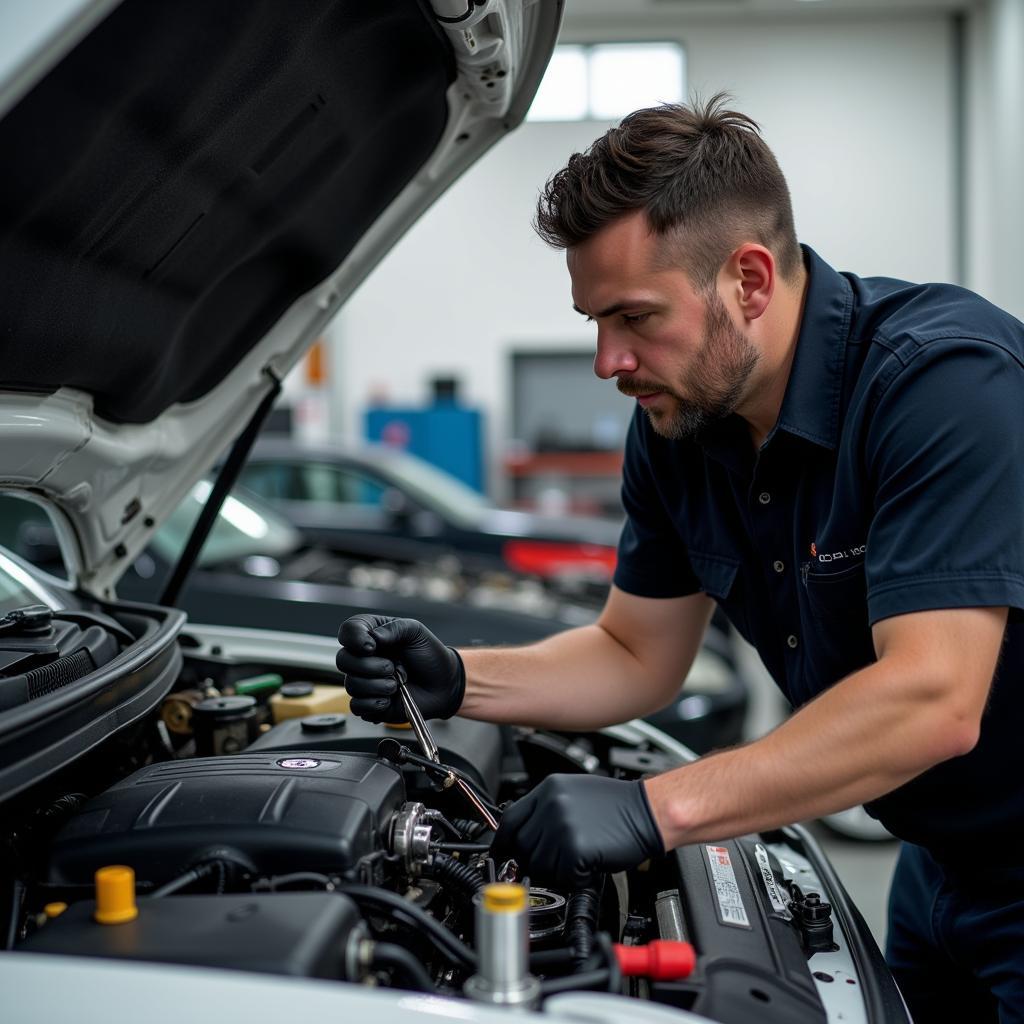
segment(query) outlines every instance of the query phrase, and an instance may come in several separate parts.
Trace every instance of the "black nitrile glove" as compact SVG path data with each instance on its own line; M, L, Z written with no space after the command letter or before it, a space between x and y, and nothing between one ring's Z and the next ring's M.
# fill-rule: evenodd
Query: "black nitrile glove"
M547 777L536 789L506 809L490 852L497 863L512 857L538 879L579 887L588 885L594 874L627 869L664 852L664 844L641 781L626 781L594 776L556 774Z
M459 710L465 693L465 671L461 658L455 650L446 646L417 620L370 614L359 614L344 621L339 630L339 642L343 645L336 657L337 668L345 675L345 685L351 697L351 712L371 722L399 723L407 720L395 679L396 663L405 667L409 692L425 718L449 718Z

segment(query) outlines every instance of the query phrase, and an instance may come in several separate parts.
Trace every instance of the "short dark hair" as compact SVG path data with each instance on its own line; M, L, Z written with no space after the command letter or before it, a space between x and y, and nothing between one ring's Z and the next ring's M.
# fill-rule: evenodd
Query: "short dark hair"
M622 215L643 209L653 232L669 241L668 258L688 272L698 287L710 288L727 256L744 240L755 240L772 251L783 277L792 280L801 264L788 186L774 156L760 135L759 124L744 114L725 108L730 97L720 92L705 103L697 99L692 105L672 104L638 110L595 141L585 153L574 153L566 165L548 180L539 199L534 227L540 236L554 248L567 249L579 244Z

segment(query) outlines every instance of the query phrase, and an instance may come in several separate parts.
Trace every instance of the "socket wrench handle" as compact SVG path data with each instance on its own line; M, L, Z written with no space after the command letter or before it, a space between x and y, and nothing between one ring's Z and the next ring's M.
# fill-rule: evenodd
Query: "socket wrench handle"
M441 764L439 750L428 728L425 720L410 693L407 684L407 673L402 665L396 665L396 680L404 711L416 737L427 758L437 764ZM453 783L473 806L491 830L497 831L499 822L490 811L486 808L472 788L466 781L452 774L451 778Z
M439 750L431 735L424 718L412 697L407 685L407 675L403 666L396 664L396 681L405 714L426 757L430 760L439 764L440 760Z

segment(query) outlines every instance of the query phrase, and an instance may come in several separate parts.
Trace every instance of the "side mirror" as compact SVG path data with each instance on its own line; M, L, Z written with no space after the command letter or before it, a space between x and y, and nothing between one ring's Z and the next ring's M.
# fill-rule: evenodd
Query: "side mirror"
M395 527L404 530L408 530L415 509L406 495L396 488L390 487L381 492L380 504L391 524Z
M393 529L414 537L435 537L443 531L443 522L437 514L421 506L397 488L388 488L382 495L381 504Z
M434 512L428 509L417 509L410 520L412 534L417 537L436 537L442 533L444 526L443 520Z

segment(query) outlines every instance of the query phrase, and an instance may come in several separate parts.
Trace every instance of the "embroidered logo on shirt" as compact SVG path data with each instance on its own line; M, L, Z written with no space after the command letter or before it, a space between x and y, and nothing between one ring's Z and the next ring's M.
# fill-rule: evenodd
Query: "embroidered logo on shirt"
M817 559L820 563L829 563L841 560L855 558L864 554L866 550L866 544L862 544L851 548L830 553L818 552L815 541L810 544L810 553L812 557Z

